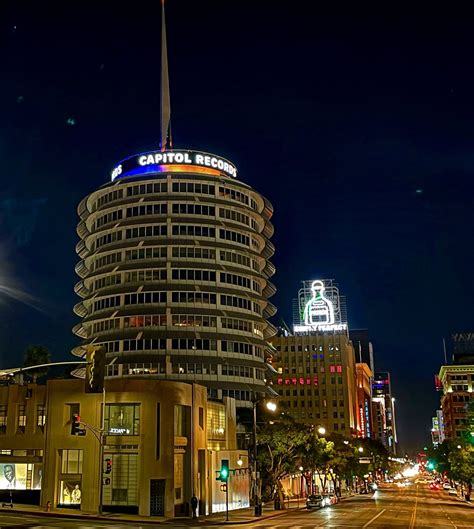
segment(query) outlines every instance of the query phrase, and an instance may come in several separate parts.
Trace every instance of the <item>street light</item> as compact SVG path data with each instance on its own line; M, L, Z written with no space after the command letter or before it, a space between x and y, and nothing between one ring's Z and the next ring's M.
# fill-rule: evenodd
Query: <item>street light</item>
M301 474L299 477L299 490L298 499L297 508L299 508L299 504L300 498L302 495L302 485L303 475L302 473L304 469L302 466L299 466L299 470Z
M358 450L361 454L364 450L363 447L359 447Z
M275 412L277 408L277 404L276 403L272 401L268 401L266 404L267 409L272 412Z
M343 442L346 446L347 444L348 446L349 442L348 440L344 440Z
M326 429L322 426L321 425L318 429L318 433L321 435L324 435L326 433Z
M257 412L256 414L257 405L262 399L257 399L257 398L253 400L253 464L254 486L254 512L255 516L261 516L261 507L259 503L258 492L257 465ZM274 412L276 411L277 407L276 403L272 401L267 401L266 406L267 410Z

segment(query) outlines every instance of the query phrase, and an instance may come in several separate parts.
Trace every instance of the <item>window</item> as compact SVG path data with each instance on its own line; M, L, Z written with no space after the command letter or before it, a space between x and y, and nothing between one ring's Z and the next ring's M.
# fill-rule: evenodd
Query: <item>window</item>
M167 203L161 203L159 204L147 204L138 206L128 207L126 213L127 218L134 217L152 215L154 216L159 215L163 215L167 213Z
M225 240L236 242L243 245L248 246L250 242L250 238L242 233L229 230L219 229L219 235L220 239Z
M25 431L27 421L26 410L26 405L18 405L18 429L23 432Z
M105 414L105 430L108 435L139 435L140 431L140 404L107 404Z
M185 269L172 269L172 279L175 280L200 281L210 281L214 282L216 279L216 272L214 271L203 270Z
M167 191L167 182L158 182L160 183L134 185L127 188L127 196L134 196L143 194L147 194L166 193Z
M203 237L207 237L214 238L216 234L216 231L214 227L203 226L195 225L188 225L181 224L177 225L172 225L172 235L175 236Z
M41 405L37 405L37 426L41 428L43 430L46 422L46 406L42 404Z
M172 325L179 327L216 327L216 316L198 315L174 314L172 316Z
M7 421L7 406L5 405L0 405L0 434L4 434L6 433Z
M172 192L175 193L200 194L215 195L215 186L211 185L198 183L180 182L173 182L172 187Z
M79 449L71 449L69 450L62 450L61 465L61 474L82 474L83 462L83 450Z
M172 214L187 214L194 215L215 216L215 207L211 206L193 203L174 203L172 207Z
M161 225L151 225L132 228L126 229L125 236L126 239L133 239L138 238L142 239L148 237L167 236L167 226L164 224Z
M80 417L80 404L78 403L74 403L72 404L66 404L66 412L67 414L66 419L66 423L69 423L73 421L74 415L79 415Z
M209 259L214 260L216 257L216 252L214 249L198 247L184 247L181 246L177 247L172 247L172 257L175 258L203 259Z

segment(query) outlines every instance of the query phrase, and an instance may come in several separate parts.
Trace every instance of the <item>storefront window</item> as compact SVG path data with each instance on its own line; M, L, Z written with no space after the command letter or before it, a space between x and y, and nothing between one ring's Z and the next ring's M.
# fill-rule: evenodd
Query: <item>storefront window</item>
M81 484L80 480L61 480L60 483L60 504L67 505L80 505L81 503L82 492L81 491Z
M139 435L140 431L140 404L106 404L105 423L105 429L109 435Z

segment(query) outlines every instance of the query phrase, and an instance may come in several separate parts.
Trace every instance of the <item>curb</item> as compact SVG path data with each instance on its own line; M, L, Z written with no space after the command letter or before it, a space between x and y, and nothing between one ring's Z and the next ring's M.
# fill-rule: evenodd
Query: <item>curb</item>
M231 520L218 522L206 521L204 517L203 522L207 525L219 526L226 525L241 525L259 522L270 519L282 516L292 511L288 509L284 509L277 513L264 516L255 517L247 520L233 521ZM307 510L303 508L297 508L294 510Z
M4 513L14 513L26 515L42 517L61 518L79 520L108 521L144 524L156 524L165 523L171 520L176 520L174 519L157 517L157 519L146 520L139 519L117 518L112 515L110 516L90 515L84 514L76 515L67 513L49 512L39 510L37 511L31 511L29 510L0 508L0 515Z
M33 516L43 517L72 519L77 520L103 521L145 524L164 524L175 523L181 518L160 518L147 520L139 519L132 519L120 517L100 515L90 515L84 514L78 515L66 513L60 513L52 511L48 512L39 510L35 511L15 509L0 508L0 515L4 513L14 513ZM209 526L236 525L243 525L262 521L284 515L292 511L285 509L280 512L263 516L256 517L245 520L240 520L218 521L208 520L204 516L198 519L203 521L195 524L189 523L189 527L198 527L202 524ZM183 521L188 519L183 517ZM305 509L301 507L299 510Z

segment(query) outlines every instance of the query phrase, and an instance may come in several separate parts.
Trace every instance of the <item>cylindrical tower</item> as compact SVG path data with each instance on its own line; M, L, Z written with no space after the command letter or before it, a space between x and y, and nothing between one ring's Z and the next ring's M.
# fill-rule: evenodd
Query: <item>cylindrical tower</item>
M235 397L238 406L250 406L254 394L264 392L268 357L271 353L267 340L276 331L267 319L277 311L268 300L276 291L269 279L275 270L269 260L275 250L269 239L273 233L271 203L260 194L236 178L236 167L227 160L203 152L174 150L143 153L123 160L113 169L111 181L83 199L78 208L80 219L77 229L80 239L76 249L81 259L75 269L80 278L74 290L82 299L73 309L83 320L72 330L84 340L72 353L83 357L86 344L103 345L107 352L107 377L150 377L193 382L207 386L211 397Z

